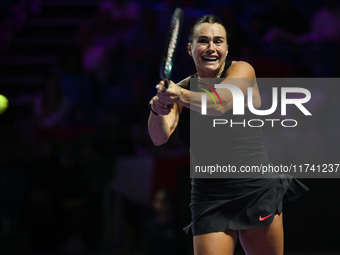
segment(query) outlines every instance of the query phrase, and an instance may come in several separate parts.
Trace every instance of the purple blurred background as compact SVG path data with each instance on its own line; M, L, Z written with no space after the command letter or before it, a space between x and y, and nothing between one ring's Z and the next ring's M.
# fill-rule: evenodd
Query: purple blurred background
M194 64L186 50L190 27L203 14L214 13L222 19L229 35L229 60L244 60L253 65L258 77L340 77L340 4L335 0L212 0L208 2L193 0L176 1L80 0L1 0L0 5L0 93L9 99L9 107L0 117L0 254L37 254L41 255L78 254L161 254L192 254L191 234L187 236L180 230L190 222L190 204L189 154L174 135L166 145L157 147L152 144L147 132L148 102L155 93L155 86L159 80L158 72L161 53L170 18L176 6L183 8L185 13L184 25L175 62L172 80L176 82L194 73ZM321 180L307 179L302 181L312 189L301 206L286 216L286 254L338 254L340 221L331 217L340 209L336 199L340 191L339 180L325 179ZM297 142L294 147L300 156L308 160L321 153L326 148L335 155L325 155L325 159L337 159L339 146L333 129L340 124L338 111L334 110L333 118L316 131L310 132L310 138L320 139L320 147L306 151L306 141ZM320 96L330 100L335 107L339 105L339 90L320 90ZM272 144L268 147L273 158L289 162L290 158L283 158L283 153ZM243 254L238 243L236 254Z

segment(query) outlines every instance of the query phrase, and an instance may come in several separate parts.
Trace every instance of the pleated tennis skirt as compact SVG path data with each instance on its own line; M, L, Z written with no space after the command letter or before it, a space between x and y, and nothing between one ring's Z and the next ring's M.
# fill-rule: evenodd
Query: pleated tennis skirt
M276 214L280 215L284 209L301 198L309 189L299 181L289 175L272 173L264 177L253 179L237 179L220 182L206 182L199 179L192 179L192 187L190 208L192 215L192 220L189 226L183 229L187 234L191 228L193 236L216 232L223 232L228 229L237 230L242 230L256 228L270 224L273 220Z

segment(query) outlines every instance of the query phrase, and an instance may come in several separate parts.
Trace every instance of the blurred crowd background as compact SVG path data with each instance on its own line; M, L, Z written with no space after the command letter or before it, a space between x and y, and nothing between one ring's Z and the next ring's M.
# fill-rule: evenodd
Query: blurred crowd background
M190 28L200 16L210 13L219 16L225 24L228 34L229 60L243 60L252 64L259 78L326 78L338 77L340 73L340 3L335 0L218 0L202 1L194 0L172 1L143 0L139 1L117 0L1 0L0 5L0 93L9 99L9 107L0 117L0 254L161 254L192 254L191 236L186 236L181 229L189 223L190 182L188 152L174 135L166 145L157 147L152 144L147 131L148 103L156 91L155 86L159 81L159 64L169 22L176 6L184 9L185 19L172 77L175 82L195 73L195 65L186 50ZM322 89L318 87L314 108L322 117L301 124L299 128L278 134L273 130L264 133L267 150L274 163L301 163L329 161L335 162L339 155L337 127L339 126L339 87ZM337 180L309 180L305 183L314 189L303 205L287 223L287 246L294 249L340 249L338 241L340 222L322 221L322 214L339 211L338 203L330 203L328 199L335 198L339 191ZM322 222L314 223L313 211Z

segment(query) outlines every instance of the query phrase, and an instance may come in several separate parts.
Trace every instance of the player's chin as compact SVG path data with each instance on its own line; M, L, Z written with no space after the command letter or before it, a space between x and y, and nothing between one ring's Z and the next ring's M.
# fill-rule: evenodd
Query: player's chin
M219 69L220 67L220 65L218 64L205 64L207 65L203 65L204 69L208 70L209 71L215 71Z

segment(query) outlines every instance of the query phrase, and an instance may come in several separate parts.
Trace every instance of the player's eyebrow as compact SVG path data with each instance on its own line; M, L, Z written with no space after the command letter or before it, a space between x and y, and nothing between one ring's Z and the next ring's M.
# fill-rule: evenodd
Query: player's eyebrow
M200 35L198 38L210 39L210 37L204 35ZM225 39L225 37L221 36L214 36L213 39Z

